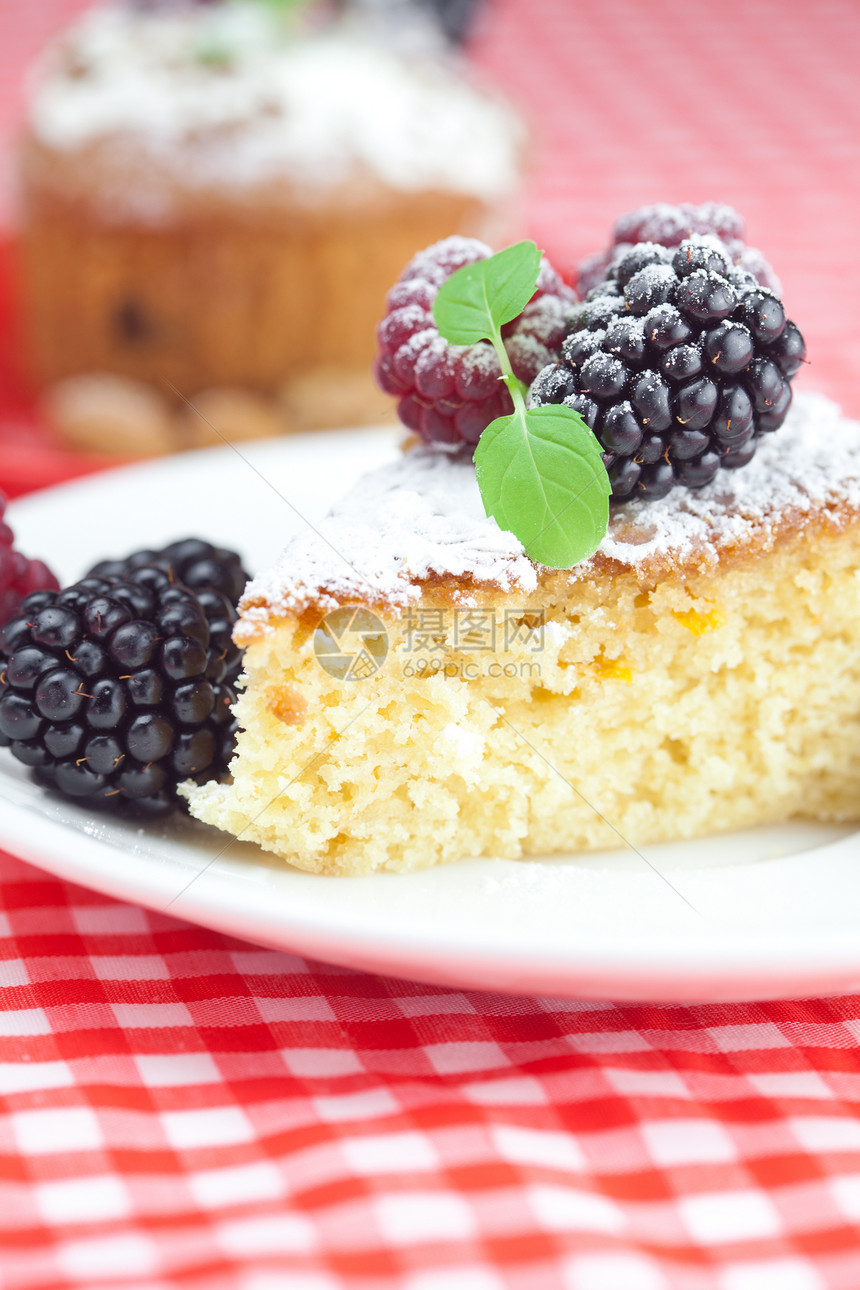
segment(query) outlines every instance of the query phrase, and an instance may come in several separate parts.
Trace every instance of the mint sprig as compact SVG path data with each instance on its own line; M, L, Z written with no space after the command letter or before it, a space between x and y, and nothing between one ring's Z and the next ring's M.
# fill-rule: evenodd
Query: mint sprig
M456 271L440 288L433 305L433 315L441 336L452 344L469 345L487 339L493 344L514 406L513 413L495 420L482 433L474 455L477 479L486 513L520 540L529 558L550 568L569 568L595 552L607 530L610 486L599 443L579 413L564 405L526 409L526 386L514 375L500 329L519 315L535 291L542 256L534 242L525 241Z
M534 242L524 241L503 250L488 258L466 265L454 273L441 287L434 303L433 314L441 335L452 344L470 345L486 339L494 340L502 326L519 315L534 293L541 262L541 254Z

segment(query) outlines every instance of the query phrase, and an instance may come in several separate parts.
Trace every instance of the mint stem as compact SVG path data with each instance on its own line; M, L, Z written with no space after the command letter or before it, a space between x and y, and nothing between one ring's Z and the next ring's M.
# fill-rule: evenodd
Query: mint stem
M499 327L494 324L490 338L498 358L502 374L501 378L505 383L512 397L515 412L524 415L526 410L525 403L525 396L527 392L527 386L515 376L510 361Z

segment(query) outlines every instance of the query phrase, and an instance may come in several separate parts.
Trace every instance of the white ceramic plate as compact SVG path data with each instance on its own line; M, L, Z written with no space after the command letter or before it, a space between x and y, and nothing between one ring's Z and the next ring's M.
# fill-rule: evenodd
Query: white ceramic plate
M553 995L665 1001L718 1000L806 995L860 988L860 834L837 828L799 824L647 849L648 865L630 851L528 861L470 860L415 875L330 880L299 872L255 848L185 819L144 829L101 818L43 795L6 751L0 753L0 845L60 876L254 941L345 965L451 985ZM241 549L252 569L270 560L303 522L290 503L314 521L359 473L390 458L396 448L392 431L344 431L243 447L247 463L225 448L127 468L35 494L9 508L22 549L47 556L63 580L72 581L98 558L196 533Z

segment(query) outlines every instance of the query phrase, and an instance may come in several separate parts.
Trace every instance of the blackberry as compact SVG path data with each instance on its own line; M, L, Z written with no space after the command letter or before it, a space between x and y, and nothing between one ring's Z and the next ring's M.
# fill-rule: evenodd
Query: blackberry
M220 592L236 607L249 577L242 565L240 556L234 551L217 547L199 538L190 537L172 543L161 549L146 549L135 552L123 559L102 560L90 569L87 576L106 577L122 577L128 572L144 565L155 565L172 570L177 580L193 591L211 587Z
M0 739L44 786L96 808L149 816L164 814L176 804L175 787L181 780L210 778L225 770L231 756L236 728L231 709L235 696L232 685L239 668L239 651L230 638L237 612L224 594L210 587L195 593L158 565L142 565L119 575L89 576L61 591L40 591L28 596L0 634Z
M470 346L453 346L440 337L432 315L432 305L440 285L458 269L492 255L489 247L479 241L454 235L415 255L387 297L387 313L378 329L378 354L374 371L381 389L398 398L398 415L403 423L427 442L437 443L452 449L473 448L489 422L514 410L509 392L502 382L499 361L489 340ZM514 373L528 385L542 368L558 352L576 296L544 258L541 264L536 290L523 312L501 330Z
M635 246L651 244L673 249L692 236L706 236L718 238L729 254L734 265L751 274L764 286L776 294L780 294L780 284L771 266L758 250L744 243L744 219L732 208L721 203L708 202L698 206L688 203L673 205L661 203L645 206L621 215L614 225L611 245L607 250L591 255L580 264L578 272L578 289L584 295L605 278L611 268Z
M803 338L776 295L734 264L730 254L717 238L695 236L670 249L651 243L633 246L612 266L607 280L592 288L585 302L575 307L574 328L563 342L560 360L547 365L534 381L529 395L533 405L564 403L579 411L602 444L614 498L664 496L676 483L695 489L710 482L720 468L735 469L751 461L759 435L776 430L784 420L791 402L791 380L806 356Z

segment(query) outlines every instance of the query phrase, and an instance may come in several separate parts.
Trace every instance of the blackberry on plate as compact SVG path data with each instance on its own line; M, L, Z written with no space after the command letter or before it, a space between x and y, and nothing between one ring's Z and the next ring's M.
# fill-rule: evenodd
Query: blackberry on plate
M242 565L240 556L234 551L216 546L200 538L190 537L172 543L162 548L140 550L122 559L101 560L88 571L88 576L122 576L131 570L150 564L173 570L175 578L191 590L213 588L226 596L233 606L237 606L249 576Z
M387 297L387 315L378 328L379 350L375 366L376 378L382 389L397 398L400 421L426 441L452 449L473 449L484 429L495 419L514 410L509 392L500 379L502 370L490 341L468 346L453 346L439 336L431 310L440 285L458 269L491 256L490 248L478 240L452 236L415 255ZM534 294L521 314L501 329L514 374L527 385L557 352L568 326L568 314L577 297L544 258Z
M700 205L658 203L641 207L623 214L615 222L610 248L585 258L579 266L577 278L579 291L584 295L606 278L611 267L635 245L645 243L674 248L687 238L696 235L718 237L736 266L752 274L760 283L778 294L780 290L779 281L770 265L758 249L746 245L743 219L732 207L720 203L708 202Z
M211 587L195 593L159 566L143 565L118 576L89 576L62 591L46 590L29 595L0 634L0 740L47 788L96 808L149 816L164 814L175 805L175 786L184 779L208 779L224 771L232 754L235 727L231 681L238 671L239 651L230 639L236 611L224 595Z
M759 435L776 430L785 419L792 397L790 382L806 356L803 338L775 293L761 286L755 277L733 264L731 254L716 237L693 236L672 249L648 242L629 248L576 310L572 330L563 342L560 359L544 367L529 390L532 406L567 403L582 415L603 446L614 499L664 496L676 483L698 489L711 481L719 469L744 467L752 458Z
M45 563L40 560L29 559L15 549L12 529L3 519L7 503L6 497L0 491L0 628L15 614L23 599L30 593L45 590L58 589L59 583Z

